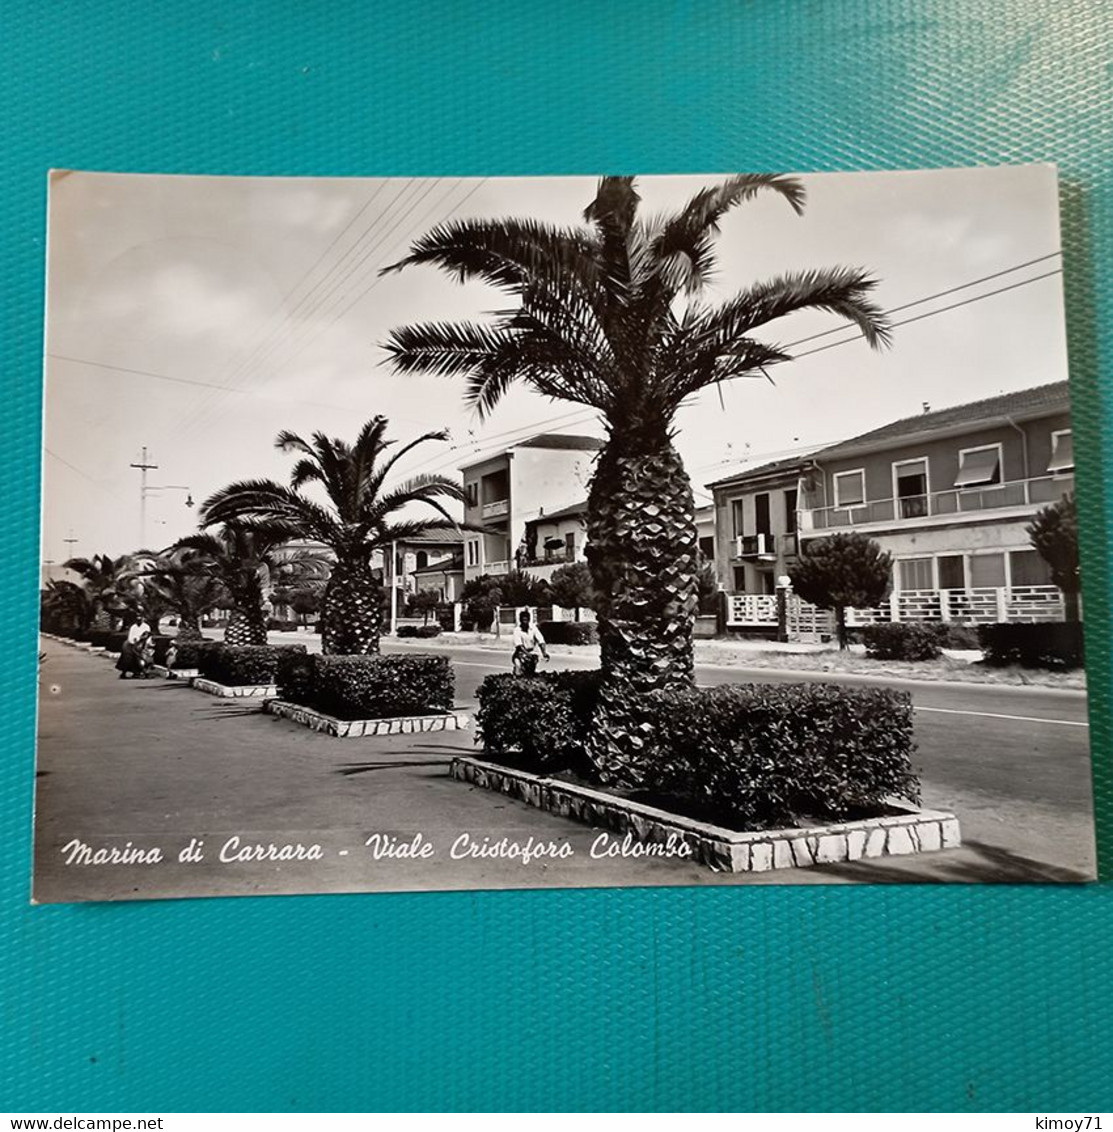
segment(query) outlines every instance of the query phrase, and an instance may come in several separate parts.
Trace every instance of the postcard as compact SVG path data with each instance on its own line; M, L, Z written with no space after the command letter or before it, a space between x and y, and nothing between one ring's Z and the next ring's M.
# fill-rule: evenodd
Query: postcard
M678 885L1085 882L1096 874L1072 431L1055 167L1029 166L925 171L500 178L297 179L53 172L49 200L39 701L33 897L37 903L268 894Z

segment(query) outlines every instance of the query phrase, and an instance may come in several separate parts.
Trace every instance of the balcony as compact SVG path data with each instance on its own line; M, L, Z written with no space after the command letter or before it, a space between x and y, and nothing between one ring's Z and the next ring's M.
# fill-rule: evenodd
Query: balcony
M1056 502L1073 489L1073 476L1046 476L978 487L957 488L921 495L885 499L801 511L800 526L805 531L833 530L872 525L915 525L931 518L944 518L996 510L1033 508Z
M503 517L508 515L509 507L509 499L504 499L482 504L481 517L484 521Z
M773 558L775 554L775 542L773 534L757 534L748 536L738 536L733 541L733 557L743 559Z

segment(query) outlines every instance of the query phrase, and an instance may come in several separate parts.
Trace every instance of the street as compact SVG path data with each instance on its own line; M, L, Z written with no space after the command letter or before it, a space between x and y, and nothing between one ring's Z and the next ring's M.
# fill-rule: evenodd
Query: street
M963 830L963 848L911 857L739 876L723 875L681 860L591 856L599 832L449 779L444 768L454 754L475 752L471 731L338 741L261 713L257 703L214 699L175 681L120 681L107 661L47 640L41 687L35 894L36 900L127 899L197 895L576 886L950 881L957 882L1082 881L1094 875L1089 745L1083 694L1051 690L905 683L913 695L925 806L956 811ZM452 855L463 834L476 846L506 838L570 844L573 856L523 864L494 857ZM459 706L474 709L476 688L485 675L509 669L509 656L483 647L451 647ZM165 859L155 864L67 865L75 841L88 846L161 847ZM221 861L221 852L233 836L243 845L320 844L322 860ZM366 841L375 833L405 850L417 833L435 849L427 856L373 858ZM794 679L783 674L701 666L699 683ZM195 838L204 841L203 860L181 862L176 855ZM551 666L590 667L593 658L560 655ZM421 643L387 641L385 651L421 651Z

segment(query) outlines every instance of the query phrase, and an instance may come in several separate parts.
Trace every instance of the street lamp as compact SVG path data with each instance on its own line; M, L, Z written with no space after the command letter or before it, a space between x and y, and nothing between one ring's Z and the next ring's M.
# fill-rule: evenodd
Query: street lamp
M140 461L131 463L129 466L140 471L140 540L141 546L146 547L146 503L149 493L169 490L184 491L188 494L184 504L191 509L195 504L189 487L184 485L152 485L147 483L147 472L160 466L148 460L148 448L143 445Z

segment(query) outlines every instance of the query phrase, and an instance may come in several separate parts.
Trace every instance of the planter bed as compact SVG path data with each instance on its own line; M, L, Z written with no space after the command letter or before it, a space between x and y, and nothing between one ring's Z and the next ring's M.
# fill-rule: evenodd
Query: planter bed
M505 794L553 814L630 835L642 843L687 843L694 860L709 867L734 873L756 872L903 855L956 847L962 844L958 820L953 813L918 809L903 802L892 801L883 815L825 825L741 832L702 822L594 788L534 774L469 757L454 757L449 773L455 779Z
M384 735L467 729L470 721L466 713L456 711L389 718L350 720L334 717L305 706L271 698L264 706L265 712L293 721L318 732L341 738L354 738Z
M192 687L211 695L229 698L273 698L278 693L275 684L246 685L224 685L207 678L196 676L189 681Z

